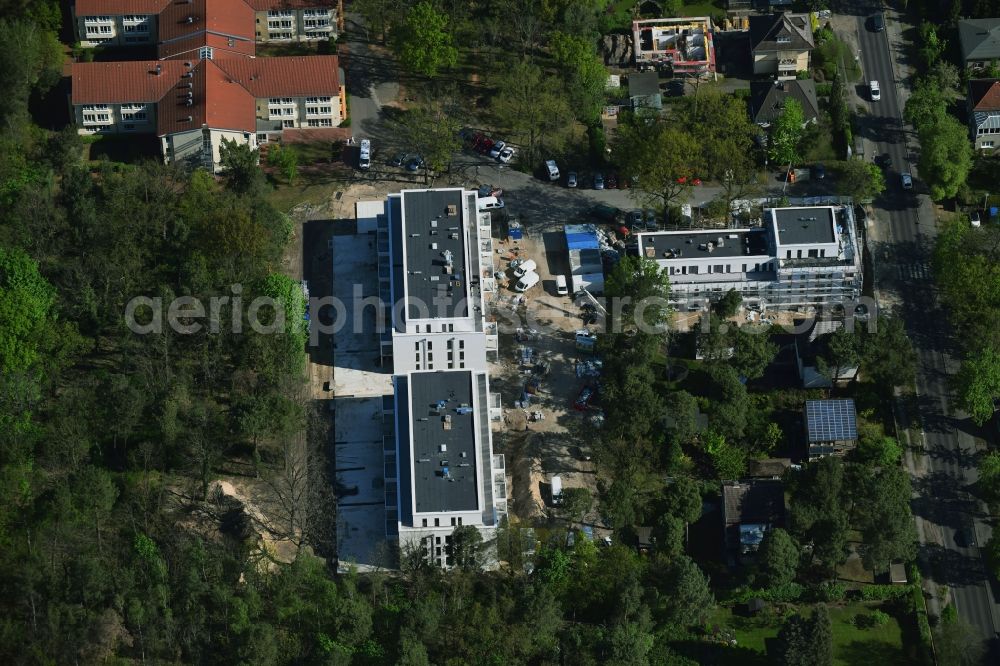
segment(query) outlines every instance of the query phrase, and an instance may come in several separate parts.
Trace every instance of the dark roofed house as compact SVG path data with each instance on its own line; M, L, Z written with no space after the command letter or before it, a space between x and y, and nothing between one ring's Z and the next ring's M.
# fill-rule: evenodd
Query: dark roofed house
M790 458L768 458L766 459L757 459L749 461L747 465L747 476L752 478L771 479L778 479L791 467L792 463Z
M655 71L637 72L629 75L628 85L630 102L633 109L644 108L660 109L662 105L662 98L659 86L659 74Z
M749 17L750 42L755 74L772 74L780 78L795 78L797 71L808 71L810 53L816 47L808 14L780 13Z
M751 81L750 86L750 96L749 103L751 120L765 129L779 117L784 108L786 100L791 99L798 101L802 108L805 123L815 123L820 117L814 81L810 79L772 81Z
M760 544L766 531L775 527L783 527L785 515L784 490L782 482L775 480L760 480L741 483L727 483L722 486L722 499L724 538L727 558L734 561L755 552Z
M986 70L1000 60L1000 18L984 18L982 19L966 19L957 21L963 62L968 70Z
M968 108L969 127L970 135L976 149L991 151L998 147L997 143L1000 139L1000 79L974 79L969 81Z
M804 412L808 453L808 459L812 460L831 455L842 456L857 446L858 435L855 405L853 399L831 399L829 400L812 400L806 401Z

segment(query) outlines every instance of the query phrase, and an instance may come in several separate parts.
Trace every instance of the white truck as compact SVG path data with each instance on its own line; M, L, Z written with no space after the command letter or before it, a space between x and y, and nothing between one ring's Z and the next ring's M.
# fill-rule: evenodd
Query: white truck
M553 505L559 505L562 501L562 479L557 475L551 477L550 481L551 485L551 493Z
M555 160L547 160L545 164L548 175L550 181L557 181L560 177L560 173Z
M369 139L364 139L360 142L359 163L359 169L366 170L370 168L371 160L371 144Z

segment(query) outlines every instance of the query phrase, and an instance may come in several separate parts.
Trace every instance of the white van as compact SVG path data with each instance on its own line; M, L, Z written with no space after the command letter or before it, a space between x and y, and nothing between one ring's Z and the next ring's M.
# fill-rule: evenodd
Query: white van
M872 101L880 101L880 86L878 80L873 80L869 82L869 88L870 96Z
M560 274L555 276L556 290L558 295L568 295L568 290L567 281L565 275Z
M545 162L546 168L550 181L557 181L560 177L560 173L556 163L554 160L549 160Z
M485 197L477 198L477 207L480 212L488 210L504 208L504 204L503 200L494 196L489 196Z
M535 272L537 268L537 263L533 260L530 259L518 265L514 270L514 277L519 278L530 272Z
M519 292L525 292L539 283L540 279L539 274L531 272L522 276L515 286L515 290Z
M562 478L556 475L550 478L552 502L555 506L561 504L562 500Z
M371 144L369 139L363 139L360 143L359 166L360 169L369 169L371 161Z

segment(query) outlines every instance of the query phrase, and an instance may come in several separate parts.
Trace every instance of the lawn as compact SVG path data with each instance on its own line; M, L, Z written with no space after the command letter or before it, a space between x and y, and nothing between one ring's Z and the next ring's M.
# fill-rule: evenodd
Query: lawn
M890 619L884 626L861 629L855 626L853 620L858 614L867 615L880 606L878 602L854 602L829 607L832 624L834 664L848 666L869 662L880 666L903 665L914 663L904 648L903 636L904 632L900 624L898 612L890 612ZM760 616L746 617L733 613L729 607L719 607L709 622L710 627L727 628L732 631L739 648L766 655L768 642L776 638L781 624L781 618L774 608L767 609ZM731 659L724 659L725 663L742 663L743 655L739 653L730 653ZM808 605L795 608L806 613L810 612ZM911 621L907 615L903 623Z

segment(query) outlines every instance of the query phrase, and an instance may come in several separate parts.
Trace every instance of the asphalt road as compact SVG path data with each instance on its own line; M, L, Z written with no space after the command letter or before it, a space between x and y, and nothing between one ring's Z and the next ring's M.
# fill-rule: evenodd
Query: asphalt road
M858 33L864 79L858 94L869 101L870 114L863 122L862 134L878 156L888 155L887 190L876 203L880 242L874 248L878 288L898 297L918 357L917 406L926 456L913 464L916 496L913 505L921 538L920 555L931 579L950 588L959 616L978 630L989 645L988 664L1000 661L997 642L1000 614L991 589L992 582L977 544L985 543L990 528L982 520L986 512L967 490L976 479L977 452L968 417L954 410L949 382L958 365L950 354L952 342L946 316L935 299L929 266L931 248L936 231L933 216L920 213L922 205L926 211L919 180L911 191L902 189L900 173L914 172L913 138L902 124L899 88L902 57L898 51L890 52L890 40L899 40L898 25L890 24L890 32L872 33L868 28L871 12L858 9ZM867 81L878 80L882 89L880 102L870 101Z

